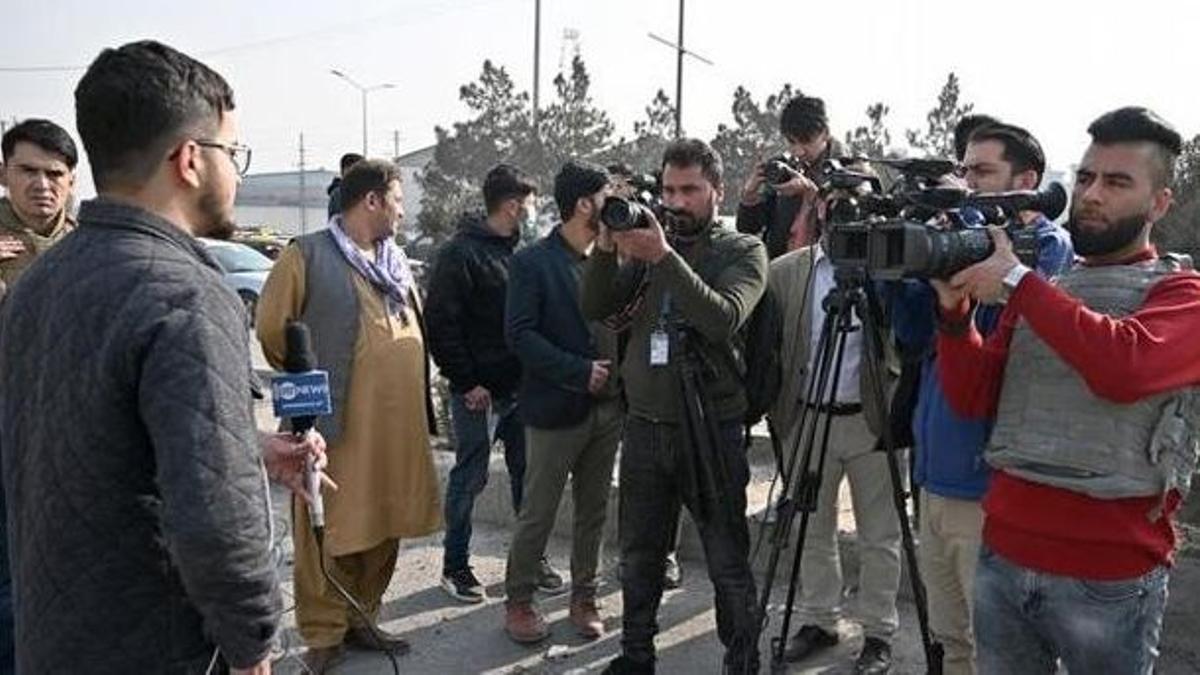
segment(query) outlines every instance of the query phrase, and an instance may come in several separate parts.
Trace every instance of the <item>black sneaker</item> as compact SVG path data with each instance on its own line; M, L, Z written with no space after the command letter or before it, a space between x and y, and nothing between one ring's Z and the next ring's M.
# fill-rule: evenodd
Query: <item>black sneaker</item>
M475 604L483 602L486 598L483 586L475 576L471 568L468 567L453 571L444 571L442 579L442 587L451 597L464 603Z
M803 625L792 638L784 653L784 660L789 661L797 661L805 659L819 652L836 645L839 637L836 633L827 631L815 625Z
M547 559L543 557L539 563L539 569L536 584L536 588L546 594L551 595L555 595L560 594L567 590L562 576L551 567Z
M677 554L673 552L667 555L663 584L665 590L672 590L680 588L682 584L682 569L678 561Z
M892 661L892 656L890 644L882 639L866 636L863 648L855 663L855 675L885 675L890 672Z

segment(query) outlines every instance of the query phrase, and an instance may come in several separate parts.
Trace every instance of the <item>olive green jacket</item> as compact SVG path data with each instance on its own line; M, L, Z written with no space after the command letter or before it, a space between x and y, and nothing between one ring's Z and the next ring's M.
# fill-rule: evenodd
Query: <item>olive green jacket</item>
M40 234L27 227L18 217L7 197L2 197L0 201L0 237L15 238L24 245L24 251L14 258L0 261L0 298L5 286L11 288L22 273L32 264L35 259L72 231L76 225L75 219L64 210L59 216L48 234Z
M650 364L651 336L662 323L664 298L670 296L670 318L689 327L704 361L705 385L714 418L722 422L740 420L746 411L746 397L734 346L738 332L763 294L767 280L768 261L765 246L758 238L712 227L680 253L674 250L648 269L648 280L640 308L633 314L620 370L630 414L655 422L677 423L681 418L680 351L679 334L669 329L669 364L655 367ZM616 253L596 250L585 265L581 288L582 307L587 318L597 320L613 316L634 299L635 289L619 271Z

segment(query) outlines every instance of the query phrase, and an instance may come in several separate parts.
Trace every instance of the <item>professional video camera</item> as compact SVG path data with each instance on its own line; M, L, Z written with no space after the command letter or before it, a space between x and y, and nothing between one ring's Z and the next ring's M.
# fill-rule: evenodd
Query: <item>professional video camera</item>
M820 184L827 206L827 250L835 267L863 269L876 279L885 280L905 277L945 278L990 256L994 249L993 239L982 225L1002 225L1013 242L1017 256L1032 267L1037 257L1037 234L1019 219L1020 211L1038 211L1053 220L1067 208L1067 192L1059 182L1052 183L1043 190L981 194L959 187L938 184L941 178L954 170L954 163L937 159L865 160L889 167L901 175L888 191L880 191L880 180L866 173L845 169L844 160L828 160L822 168Z

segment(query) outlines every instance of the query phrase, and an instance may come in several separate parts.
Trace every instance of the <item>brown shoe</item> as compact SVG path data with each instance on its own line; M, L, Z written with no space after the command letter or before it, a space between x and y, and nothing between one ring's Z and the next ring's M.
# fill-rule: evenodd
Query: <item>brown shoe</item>
M544 639L549 635L549 631L543 618L530 601L511 601L506 604L506 612L505 629L511 639L518 643L527 644L538 642Z
M331 647L311 648L307 649L300 658L302 662L306 672L316 675L321 675L325 673L341 655L343 650L341 645L337 645Z
M389 652L396 656L402 656L408 653L411 648L409 643L404 639L377 626L375 627L378 637L374 636L371 630L364 626L357 626L348 630L344 639L344 645L360 650L384 652Z
M598 610L598 606L594 598L573 598L570 605L569 616L571 622L582 637L589 639L596 639L602 636L604 632L604 627Z

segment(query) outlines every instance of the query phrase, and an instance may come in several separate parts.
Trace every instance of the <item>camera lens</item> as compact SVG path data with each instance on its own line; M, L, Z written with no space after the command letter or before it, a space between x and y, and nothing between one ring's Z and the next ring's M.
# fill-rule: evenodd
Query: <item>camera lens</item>
M633 201L614 196L610 196L605 199L600 212L600 220L612 231L622 231L634 229L645 226L645 207Z
M986 259L993 251L993 242L986 229L976 228L970 228L954 231L929 231L930 252L927 269L922 271L928 276L935 278L946 278L971 265Z

